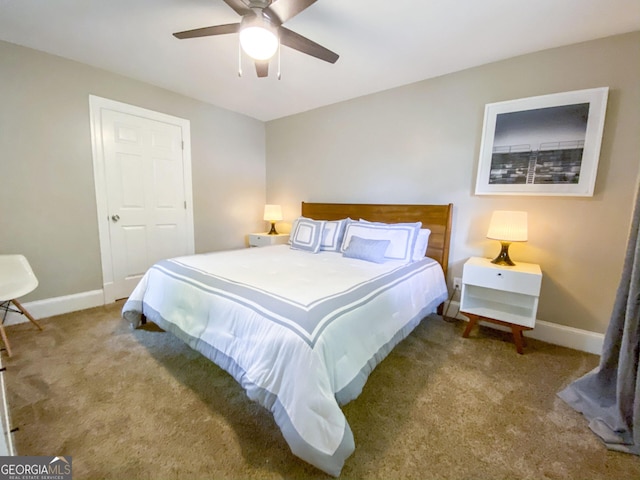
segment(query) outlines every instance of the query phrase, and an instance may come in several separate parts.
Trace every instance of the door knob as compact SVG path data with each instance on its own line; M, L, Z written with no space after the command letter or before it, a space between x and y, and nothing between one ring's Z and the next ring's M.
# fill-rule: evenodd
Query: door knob
M116 215L112 215L111 218L114 223L119 221L120 218L119 215L115 214Z

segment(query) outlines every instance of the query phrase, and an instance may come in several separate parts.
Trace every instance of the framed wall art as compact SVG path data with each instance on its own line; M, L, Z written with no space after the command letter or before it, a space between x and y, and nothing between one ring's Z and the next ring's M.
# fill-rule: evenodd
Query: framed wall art
M592 196L596 180L608 93L608 87L603 87L486 104L475 194L480 195L523 195Z

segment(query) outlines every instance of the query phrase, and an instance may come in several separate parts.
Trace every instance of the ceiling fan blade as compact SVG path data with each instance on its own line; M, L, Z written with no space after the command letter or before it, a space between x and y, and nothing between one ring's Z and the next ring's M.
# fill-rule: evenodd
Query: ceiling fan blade
M280 24L284 23L316 2L318 0L278 0L272 3L268 7L264 9L268 15L272 13L276 15L280 22Z
M220 35L234 33L238 32L240 27L239 23L234 24L229 24L206 27L180 32L175 33L173 34L176 38L181 39L185 39L209 36Z
M252 12L246 3L241 0L224 0L225 3L230 7L239 15L243 16L248 13Z
M267 61L255 61L255 65L257 74L257 76L261 78L266 77L268 76L268 72L269 62Z
M339 55L312 41L282 26L280 28L280 40L281 44L330 63L334 63L338 60Z

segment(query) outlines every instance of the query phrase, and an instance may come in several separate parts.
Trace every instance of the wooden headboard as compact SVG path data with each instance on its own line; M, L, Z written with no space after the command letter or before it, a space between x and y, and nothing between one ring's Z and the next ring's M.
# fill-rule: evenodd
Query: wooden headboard
M412 222L422 222L422 227L431 230L426 256L434 259L441 264L446 277L447 273L453 208L453 204L435 205L381 204L349 204L327 203L312 203L302 202L301 209L302 216L318 220L337 220L348 217L357 220L361 218L365 220L389 223Z

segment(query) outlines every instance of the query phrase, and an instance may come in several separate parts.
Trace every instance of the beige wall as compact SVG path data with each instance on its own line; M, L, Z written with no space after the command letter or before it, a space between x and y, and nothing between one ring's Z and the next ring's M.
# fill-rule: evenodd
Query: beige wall
M495 256L499 250L497 242L484 238L492 210L500 209L526 210L529 214L529 242L511 245L513 259L541 264L544 275L538 319L600 333L606 330L621 270L639 172L640 133L640 32L628 34L514 58L371 95L267 123L267 201L282 204L288 220L298 215L301 201L405 203L454 203L454 223L449 275L461 276L463 262L470 256ZM485 103L602 86L610 87L604 135L594 196L587 198L568 197L474 196L474 187Z
M38 289L23 299L29 301L79 293L102 288L102 279L94 186L89 113L89 94L95 95L191 120L192 161L196 252L210 251L244 246L246 234L264 228L262 212L265 196L265 128L262 122L142 83L81 64L0 41L0 253L25 253L40 281Z
M262 122L95 68L0 41L0 173L0 253L26 253L40 280L39 288L24 299L28 301L101 289L101 272L90 139L88 94L93 94L191 120L196 252L242 247L246 233L264 228L260 213L266 196L268 202L281 203L289 220L298 215L300 201L431 203L453 202L455 207L450 276L460 276L465 259L472 255L493 256L499 246L484 236L493 209L520 209L529 211L530 242L511 246L514 259L540 263L545 274L538 319L598 332L605 331L619 278L639 171L640 134L640 32L629 34L519 57L364 97L267 123L265 152L265 126ZM473 194L485 103L599 86L611 87L595 196L588 198L537 197L478 197Z

